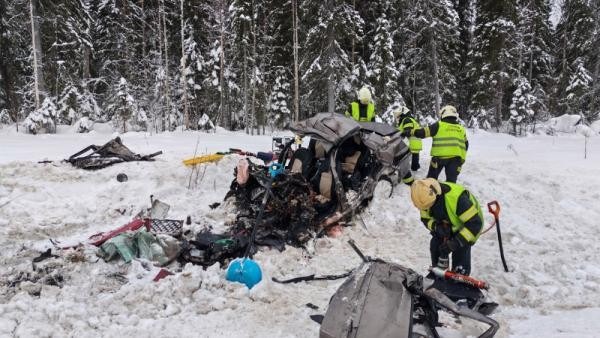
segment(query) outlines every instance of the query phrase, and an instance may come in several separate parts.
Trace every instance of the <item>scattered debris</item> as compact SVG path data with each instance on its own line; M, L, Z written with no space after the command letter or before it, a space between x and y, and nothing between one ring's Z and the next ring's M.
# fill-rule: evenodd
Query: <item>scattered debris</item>
M318 306L311 303L307 303L306 306L311 309L316 310L320 309L319 308Z
M160 280L166 277L174 274L168 270L163 268L158 273L153 279L154 282L158 282Z
M433 337L440 337L435 327L440 326L438 314L439 308L486 324L490 327L478 337L493 337L499 328L499 323L470 307L458 305L435 286L426 286L421 275L410 269L400 265L364 256L351 240L351 245L363 260L362 265L356 269L338 289L331 299L326 313L321 323L320 337L406 337L410 337L415 324L423 324ZM452 283L454 282L436 279L437 283ZM467 298L470 294L464 293L462 297ZM459 284L464 287L471 287L467 284ZM468 290L481 291L472 287Z
M179 254L179 247L178 243L169 243L165 241L160 241L158 237L144 229L140 229L139 231L122 233L117 236L106 241L96 253L107 262L117 257L121 257L127 264L137 257L150 261L157 262L161 267L173 261ZM175 246L174 248L169 248L168 245ZM170 258L167 254L167 252L171 253Z
M133 153L131 150L124 145L119 137L117 137L102 146L91 145L72 155L66 161L79 168L89 170L95 170L104 168L117 163L133 161L153 161L155 156L162 154L162 150L148 155L141 155Z
M51 253L51 249L49 248L38 256L34 258L33 258L32 262L35 263L36 263L40 262L49 258L58 258L59 256Z

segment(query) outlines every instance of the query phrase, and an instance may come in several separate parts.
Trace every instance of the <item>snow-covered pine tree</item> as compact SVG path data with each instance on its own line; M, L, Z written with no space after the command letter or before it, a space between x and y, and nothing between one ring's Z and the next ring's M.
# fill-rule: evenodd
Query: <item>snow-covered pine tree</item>
M53 97L46 97L39 108L30 113L23 123L25 128L28 132L33 134L44 133L56 133L56 125L57 111L55 102Z
M590 100L590 90L588 78L591 73L591 56L598 51L592 50L595 21L590 0L565 0L562 6L562 15L556 29L555 37L557 60L557 83L554 88L554 96L557 100L553 102L552 107L557 114L579 114L581 110L588 112L590 108L585 106Z
M576 59L573 63L574 70L572 71L569 83L566 89L565 106L567 108L567 112L571 114L581 115L588 119L592 115L590 111L591 106L592 82L592 77L589 71L585 66L584 59L581 57Z
M517 10L518 16L517 34L519 43L519 63L520 74L526 77L532 88L539 88L538 94L545 93L547 88L551 85L553 68L552 63L553 44L550 24L549 20L550 16L550 2L547 0L518 0L518 6ZM537 97L537 101L544 102L549 98L545 97Z
M101 114L102 114L94 95L84 86L79 87L71 85L64 88L58 98L57 115L59 123L74 125L75 124L82 119L92 122L102 120ZM78 132L86 132L90 131L87 123L83 125L79 123L80 129L79 127Z
M310 27L305 35L304 46L301 50L301 81L302 87L301 110L311 114L324 111L335 112L342 112L348 103L347 99L350 97L354 98L357 88L352 86L353 71L352 64L348 51L351 50L351 41L361 41L363 33L362 29L364 22L355 9L345 1L339 0L308 0L301 3L301 10L302 16L300 20L306 27ZM306 118L309 114L303 114Z
M403 42L405 55L409 59L403 62L403 68L407 70L404 80L408 82L406 86L409 90L408 100L414 111L429 115L435 116L443 102L454 105L457 86L456 76L460 69L460 56L458 47L460 34L458 25L459 19L453 5L450 1L435 1L431 0L421 1L415 1L411 2L404 22L400 22L401 30L407 36Z
M370 81L378 98L379 111L382 111L401 97L399 90L399 74L393 52L393 44L390 23L384 11L377 19L376 30L373 43L372 51L367 68Z
M536 99L532 94L532 90L528 81L525 77L521 77L516 80L516 90L513 92L512 101L509 108L510 110L510 116L509 120L512 126L512 131L513 135L522 135L522 125L532 120L534 113L533 107L535 103Z
M112 114L112 121L115 127L124 133L130 130L137 131L146 130L147 126L147 117L146 113L143 109L139 109L137 102L131 94L128 82L125 78L120 78L119 81L115 87L114 95L109 106Z
M270 101L268 113L267 122L272 131L277 128L287 128L291 121L291 112L289 108L289 103L291 102L290 93L290 86L285 69L281 67L276 70L276 76L270 94Z
M510 79L518 73L515 66L518 64L517 57L514 53L516 42L515 38L516 6L516 0L481 0L476 5L477 16L473 42L472 58L469 64L469 77L476 85L473 99L472 112L483 111L493 111L493 126L499 129L502 123L503 115L509 113L504 104L506 96L512 83ZM488 113L485 117L492 117Z
M474 6L475 0L453 0L454 9L458 16L458 20L459 40L456 48L460 58L459 66L456 72L456 106L459 112L465 114L465 120L469 121L469 116L464 113L469 113L469 108L474 87L467 75L468 68L467 66L470 58L470 54L472 47L473 32L475 19L474 10Z
M199 26L205 34L205 46L200 50L206 50L204 72L201 95L204 99L197 102L217 124L232 129L238 129L244 125L232 115L231 107L228 103L228 98L236 95L230 95L231 91L237 89L235 83L232 79L235 75L231 67L229 48L231 44L231 38L229 15L229 0L210 0L200 6L199 11L201 21Z
M201 84L201 79L199 76L203 70L204 63L202 55L198 50L197 44L195 40L192 28L189 24L184 23L183 29L182 50L182 54L180 62L179 75L179 91L180 101L178 105L183 107L184 115L184 125L186 130L195 125L200 117L196 105L193 104L196 98L196 93L202 89Z
M232 41L233 39L232 52L233 64L237 65L235 70L238 75L239 80L238 85L242 90L242 101L236 104L241 110L245 127L246 133L250 133L254 125L254 113L255 105L253 93L255 89L252 85L256 78L257 61L254 54L253 44L255 40L255 29L256 31L254 0L233 0L230 8L230 12L232 27Z

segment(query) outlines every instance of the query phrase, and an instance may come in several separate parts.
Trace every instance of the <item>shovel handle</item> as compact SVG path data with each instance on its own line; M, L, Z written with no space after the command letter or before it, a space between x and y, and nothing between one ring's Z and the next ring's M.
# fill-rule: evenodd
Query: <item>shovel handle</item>
M488 208L488 211L492 214L493 214L496 221L498 220L501 208L500 207L499 203L496 201L492 201L487 204Z

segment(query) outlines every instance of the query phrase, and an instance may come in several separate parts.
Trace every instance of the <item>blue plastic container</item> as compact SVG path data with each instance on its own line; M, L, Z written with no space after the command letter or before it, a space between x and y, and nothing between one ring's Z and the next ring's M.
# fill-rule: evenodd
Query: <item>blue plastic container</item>
M250 289L257 284L262 280L262 272L260 266L254 260L246 258L235 258L229 265L226 274L226 279L229 281L237 282L241 283L245 285Z

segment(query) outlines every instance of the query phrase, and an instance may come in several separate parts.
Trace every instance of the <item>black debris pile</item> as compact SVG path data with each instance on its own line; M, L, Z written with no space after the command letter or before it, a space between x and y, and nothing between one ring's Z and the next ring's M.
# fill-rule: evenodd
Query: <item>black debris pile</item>
M12 271L10 274L0 277L0 286L7 287L6 292L15 293L20 290L28 293L33 296L39 296L43 285L48 285L62 288L65 283L64 269L63 268L64 260L58 255L52 254L51 249L48 249L32 259L30 267L23 265L23 268L16 271Z
M277 149L275 161L265 166L252 163L249 159L241 159L234 171L234 179L225 198L235 205L236 218L225 232L218 235L210 233L208 244L198 238L189 239L181 257L185 261L207 266L218 262L224 264L233 258L245 256L246 251L253 251L255 245L266 246L283 251L286 245L305 248L310 240L326 234L336 236L340 234L341 227L351 224L354 214L359 213L372 199L375 188L381 180L395 184L409 172L409 150L395 128L378 123L360 124L341 115L318 114L310 119L298 123L291 131L310 140L306 147L292 139L273 139L273 145ZM208 233L198 233L200 238Z
M224 234L213 234L209 228L196 234L193 240L184 240L180 243L181 247L181 253L179 257L179 262L183 264L189 262L206 267L210 266L217 262L221 263L221 266L226 267L231 260L244 255L249 242L249 236L245 234L236 235L228 233Z
M162 150L148 155L136 154L123 144L121 138L117 137L101 146L95 145L91 145L72 155L66 161L79 168L89 170L95 170L104 168L117 163L133 161L153 161L156 156L162 154Z
M231 231L235 233L250 233L253 227L257 226L255 244L275 247L282 252L285 244L301 246L316 234L318 225L326 215L327 211L331 211L336 207L329 201L321 204L315 199L317 195L308 181L300 174L282 174L277 176L270 187L268 173L260 167L253 167L248 182L241 186L236 180L232 184L232 188L238 213L236 222L231 226ZM264 213L264 217L260 224L256 224L255 220L260 210L264 194L269 194ZM329 209L324 205L329 203Z
M233 259L244 255L251 239L253 227L257 226L254 243L260 246L267 246L281 251L285 250L285 244L300 247L319 233L319 225L326 216L335 208L335 204L328 201L323 203L317 202L316 195L307 179L299 174L281 174L276 177L269 188L270 181L267 167L250 164L249 175L247 183L241 184L234 180L226 199L232 198L237 211L236 220L231 224L226 232L217 234L210 229L206 229L196 234L194 238L182 242L182 252L179 261L183 263L188 262L201 265L206 267L218 262L225 267ZM270 195L264 208L264 215L260 224L256 220L262 206L262 201L265 194ZM252 251L256 250L254 245Z

